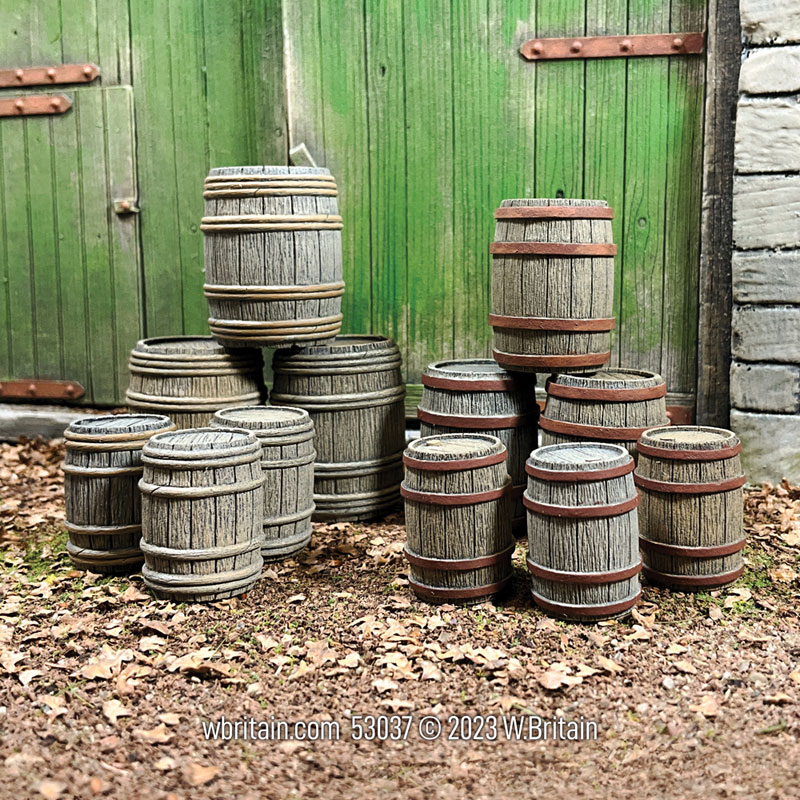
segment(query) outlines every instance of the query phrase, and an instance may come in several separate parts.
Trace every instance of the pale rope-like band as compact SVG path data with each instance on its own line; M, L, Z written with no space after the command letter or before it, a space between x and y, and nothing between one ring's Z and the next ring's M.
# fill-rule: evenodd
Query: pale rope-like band
M223 232L293 231L298 230L342 230L342 216L331 214L288 215L271 215L251 214L247 215L215 216L203 217L201 223L201 230L208 233Z
M204 284L203 288L205 296L210 299L233 300L249 300L272 301L293 300L300 301L343 296L346 283L342 281L323 284L270 286L252 285L245 286L234 285Z

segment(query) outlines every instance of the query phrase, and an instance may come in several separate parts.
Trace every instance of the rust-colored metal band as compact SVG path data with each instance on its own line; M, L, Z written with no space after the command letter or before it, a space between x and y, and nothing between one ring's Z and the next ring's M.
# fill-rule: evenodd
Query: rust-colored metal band
M446 378L423 374L421 378L422 385L426 387L460 391L509 391L514 389L514 378L474 379Z
M567 386L548 379L545 385L546 392L550 396L568 399L587 400L595 400L613 402L623 402L643 400L658 399L666 396L667 390L665 383L651 387L637 388L604 389L572 386Z
M501 207L496 209L494 215L495 219L614 219L613 209L609 207L595 206L517 206L515 207Z
M641 549L675 556L701 558L709 558L726 556L741 551L746 543L746 538L720 546L682 546L653 541L640 536L639 543Z
M626 463L618 466L600 470L561 471L544 469L533 465L528 460L525 465L525 470L528 475L541 480L560 482L588 482L620 477L633 472L635 465L632 459Z
M652 491L669 494L698 495L729 491L740 488L746 483L746 476L742 475L719 481L696 483L674 483L666 481L661 481L634 474L634 483L642 488Z
M612 257L616 255L618 249L616 244L592 243L531 242L508 242L503 241L491 243L489 252L494 255L533 255L567 257Z
M420 420L432 424L455 428L464 428L480 430L491 429L502 429L520 427L526 424L531 420L535 420L537 415L533 412L525 415L496 417L482 417L438 414L418 407L417 415Z
M600 585L613 583L628 579L639 574L642 569L642 561L638 562L632 566L620 570L605 572L570 572L546 568L534 562L528 556L526 560L529 571L538 577L546 580L563 583L569 583L585 585Z
M404 453L402 461L405 465L422 471L437 472L449 472L490 466L504 462L507 457L507 450L503 449L502 451L485 456L480 456L472 458L443 461L432 461L415 458Z
M406 488L405 483L401 484L400 492L403 498L411 501L426 504L449 506L463 506L479 504L495 500L506 496L509 492L511 486L510 480L503 487L482 492L461 494L428 493Z
M578 616L595 617L612 616L623 612L635 606L641 595L641 588L634 597L615 603L596 606L583 606L562 604L547 600L536 593L532 591L532 596L535 603L545 610L567 616Z
M412 577L408 576L409 585L415 593L421 596L436 599L465 599L496 594L506 587L510 581L512 576L510 575L502 580L495 583L477 587L465 588L432 587L417 582Z
M542 503L532 500L527 493L522 497L525 507L532 511L548 516L567 518L602 518L616 516L629 512L636 508L639 503L639 494L621 503L592 506L564 506Z
M596 366L601 366L608 362L610 355L610 351L602 353L551 355L525 354L517 354L507 353L493 349L493 356L498 363L513 366L545 367L552 368L566 368Z
M643 565L643 574L650 580L655 583L689 587L712 587L730 583L738 579L744 573L744 564L731 572L711 575L690 576L665 573Z
M626 428L599 426L567 422L552 419L544 416L540 416L539 424L541 428L550 432L590 439L637 441L643 432L653 426L641 428Z
M410 551L405 546L404 555L409 563L420 568L447 571L466 571L491 566L509 559L517 544L513 543L502 551L485 556L469 559L439 559L424 557Z
M740 441L733 445L715 450L674 450L658 447L642 442L637 445L637 450L639 454L666 460L695 461L712 461L725 460L741 454L742 447Z
M492 327L504 329L515 329L553 331L604 332L612 330L616 322L615 318L593 318L589 319L569 318L550 318L515 316L508 316L489 313L489 322Z

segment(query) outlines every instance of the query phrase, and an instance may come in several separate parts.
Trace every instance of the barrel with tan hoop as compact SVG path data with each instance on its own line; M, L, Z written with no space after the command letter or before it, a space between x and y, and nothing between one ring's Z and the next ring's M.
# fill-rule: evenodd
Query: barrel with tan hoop
M506 470L507 449L497 437L478 433L423 437L411 442L402 457L407 471L401 490L405 503L407 539L405 556L410 565L409 584L417 596L429 602L470 604L480 602L501 591L509 584L512 574L511 559L515 544L511 530L510 501L511 479Z
M262 555L265 561L275 561L296 555L308 545L312 535L313 485L315 453L314 444L314 425L308 413L301 408L267 406L250 406L239 408L229 408L216 412L211 424L213 428L239 428L251 431L260 441L262 448L261 465L265 476Z
M122 414L84 417L71 423L65 432L65 456L62 467L65 477L66 527L70 536L66 548L74 567L102 574L124 574L138 570L144 559L139 545L141 534L141 502L137 485L142 473L142 448L152 435L175 429L174 425L167 416L144 414Z
M664 379L655 372L619 368L586 373L554 376L546 382L547 399L545 409L540 419L542 445L573 441L597 441L613 443L626 447L636 460L636 442L645 429L669 424L665 402L667 389Z
M209 336L174 336L140 340L131 352L129 362L130 381L125 400L131 410L165 414L169 415L179 429L207 426L215 412L221 408L257 404L262 400L266 392L263 377L263 357L258 349L238 349L231 352Z
M592 621L624 615L636 604L640 596L637 506L639 501L633 478L634 461L626 449L618 445L601 443L568 443L541 447L532 453L527 463L528 487L523 499L528 512L529 551L527 561L531 576L533 600L552 616L571 620Z
M496 223L495 241L489 248L493 256L491 312L488 319L494 330L494 359L508 370L549 373L576 372L603 366L610 358L610 333L615 323L613 315L614 273L613 258L618 249L613 243L611 224L612 210L604 201L573 199L513 199L504 201L495 213Z
M404 382L401 374L402 360L398 346L386 337L367 335L344 335L325 345L279 350L273 356L274 381L270 399L274 405L304 408L314 421L317 458L314 468L314 520L366 520L380 517L400 504L400 485L403 476L402 455L405 444Z
M205 236L205 293L209 307L209 326L213 335L228 346L280 347L288 344L329 340L339 333L341 326L341 297L343 293L341 232L342 221L338 211L336 182L327 169L315 167L246 166L211 169L204 186L205 212L201 226Z
M680 591L704 590L727 585L739 578L744 570L742 551L745 545L743 514L743 487L746 481L740 460L741 444L733 432L724 429L696 426L675 426L646 431L638 442L639 458L634 478L641 494L640 517L641 538L640 543L644 564L644 574L651 582Z
M535 375L522 373L509 373L489 358L433 362L422 374L423 393L417 412L422 437L455 432L477 432L497 436L508 450L507 468L512 478L513 529L516 535L526 535L526 518L522 497L526 483L525 462L529 454L537 445L537 424L539 409L535 396Z
M145 561L142 573L145 583L159 598L189 601L211 601L232 597L246 592L260 578L262 563L264 475L260 464L262 452L261 443L248 431L201 428L160 434L151 438L143 450L144 473L139 485L142 498L142 549Z

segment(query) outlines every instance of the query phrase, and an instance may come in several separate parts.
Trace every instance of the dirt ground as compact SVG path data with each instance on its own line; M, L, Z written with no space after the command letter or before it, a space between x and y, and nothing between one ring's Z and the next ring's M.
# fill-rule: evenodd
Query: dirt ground
M0 448L0 798L363 798L617 798L800 798L800 626L798 620L800 553L800 489L784 485L747 492L747 572L734 589L690 596L646 587L638 611L622 621L591 626L552 622L531 605L524 564L524 543L516 549L514 588L495 603L465 609L419 603L407 588L401 517L370 525L316 525L311 547L301 558L271 567L248 596L211 605L175 604L151 599L138 576L108 579L73 571L66 556L60 444L39 442ZM337 741L206 740L202 722L229 721L324 721L339 725ZM506 733L509 718L527 726L537 719L575 721L596 721L597 738L585 741L536 740L536 722L524 742ZM388 725L357 715L395 715Z

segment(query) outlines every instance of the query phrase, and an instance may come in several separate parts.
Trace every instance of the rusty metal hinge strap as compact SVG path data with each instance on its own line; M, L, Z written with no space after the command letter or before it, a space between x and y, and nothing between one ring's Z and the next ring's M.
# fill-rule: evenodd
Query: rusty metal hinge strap
M27 95L22 97L0 98L0 117L16 117L32 115L62 114L71 108L72 102L68 96L60 95Z
M702 53L704 48L704 34L700 32L685 33L648 34L632 35L532 39L521 45L520 52L526 60L580 59L649 56L670 56Z
M23 379L23 380L0 381L0 399L38 399L61 400L72 400L80 398L85 392L84 388L78 381L61 380Z
M99 67L92 63L83 63L81 64L63 64L51 66L19 68L0 70L0 88L45 85L81 83L88 83L94 80L99 74Z

